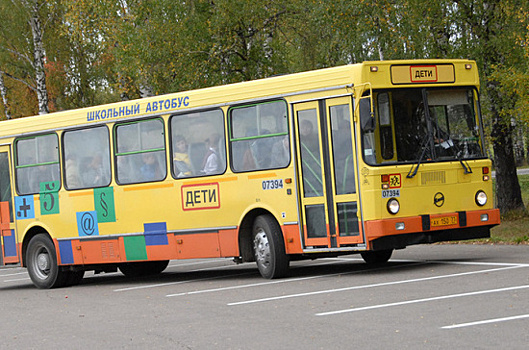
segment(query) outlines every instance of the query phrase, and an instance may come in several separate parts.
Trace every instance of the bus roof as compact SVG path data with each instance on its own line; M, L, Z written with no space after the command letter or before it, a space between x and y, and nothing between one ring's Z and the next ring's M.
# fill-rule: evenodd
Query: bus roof
M168 94L151 97L41 115L0 122L0 139L47 130L54 130L91 124L111 122L127 118L135 118L153 115L164 115L204 108L224 106L248 101L336 89L346 89L369 82L372 88L407 87L435 83L439 86L456 85L479 86L479 79L475 62L468 60L426 59L422 60L371 61L361 63L277 76L256 80ZM454 81L433 81L427 77L420 81L420 71L414 73L419 77L415 82L412 76L407 83L404 78L395 80L398 72L393 68L398 66L401 72L409 72L411 67L432 67L435 72L439 66L452 66Z

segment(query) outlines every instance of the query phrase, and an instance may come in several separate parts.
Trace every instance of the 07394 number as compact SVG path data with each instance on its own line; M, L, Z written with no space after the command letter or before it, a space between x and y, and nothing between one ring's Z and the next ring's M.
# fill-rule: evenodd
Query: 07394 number
M382 198L389 198L396 197L400 197L400 189L389 189L387 190L382 190Z
M275 180L263 180L262 183L262 189L265 190L270 190L279 189L283 188L283 179L277 179Z

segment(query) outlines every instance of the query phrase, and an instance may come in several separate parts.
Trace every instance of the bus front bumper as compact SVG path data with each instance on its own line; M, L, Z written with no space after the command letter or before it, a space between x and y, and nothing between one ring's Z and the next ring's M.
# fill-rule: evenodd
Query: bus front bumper
M444 241L452 241L485 238L490 238L490 228L500 223L500 215L498 209L447 213L431 215L423 215L411 217L365 221L365 227L366 239L370 248L374 250L393 249L398 249L415 244L432 243Z

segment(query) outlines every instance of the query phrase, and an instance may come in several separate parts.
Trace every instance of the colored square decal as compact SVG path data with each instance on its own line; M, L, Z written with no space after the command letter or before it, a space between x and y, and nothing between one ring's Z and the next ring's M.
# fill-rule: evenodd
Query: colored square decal
M32 194L27 196L19 196L15 197L15 211L17 219L31 219L35 218L34 203L34 198Z
M58 181L52 181L48 182L40 182L39 187L40 188L39 192L40 194L45 193L49 193L58 192L60 187L60 182Z
M60 183L57 181L50 182L40 182L40 205L41 215L57 214L60 212L59 205L59 198L58 191L60 187Z
M166 222L160 222L158 223L145 223L144 226L145 242L147 246L168 245Z
M4 234L3 240L4 238L4 256L7 257L12 257L17 256L16 245L15 233L13 229L10 229L11 233L9 236L5 235Z
M94 207L97 213L98 223L108 222L116 222L114 199L114 194L113 187L106 187L104 188L98 188L94 189Z
M124 241L126 257L127 261L142 260L148 260L145 240L144 236L127 236L129 237L124 237Z
M87 211L85 212L76 212L77 219L78 233L79 236L99 236L98 227L97 215L96 211Z
M60 260L61 264L73 264L74 262L72 246L70 239L66 241L59 241Z

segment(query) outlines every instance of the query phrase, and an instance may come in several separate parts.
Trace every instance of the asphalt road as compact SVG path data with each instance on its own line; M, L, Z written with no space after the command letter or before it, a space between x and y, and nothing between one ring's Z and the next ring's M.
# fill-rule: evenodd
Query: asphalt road
M37 290L31 283L24 268L0 269L1 330L0 348L39 349L287 349L526 349L529 342L529 246L465 245L423 245L396 251L387 266L368 267L356 255L330 259L293 262L291 277L277 280L262 280L253 264L236 265L224 259L173 261L165 272L157 277L128 279L119 273L95 275L89 273L78 287L50 290Z

